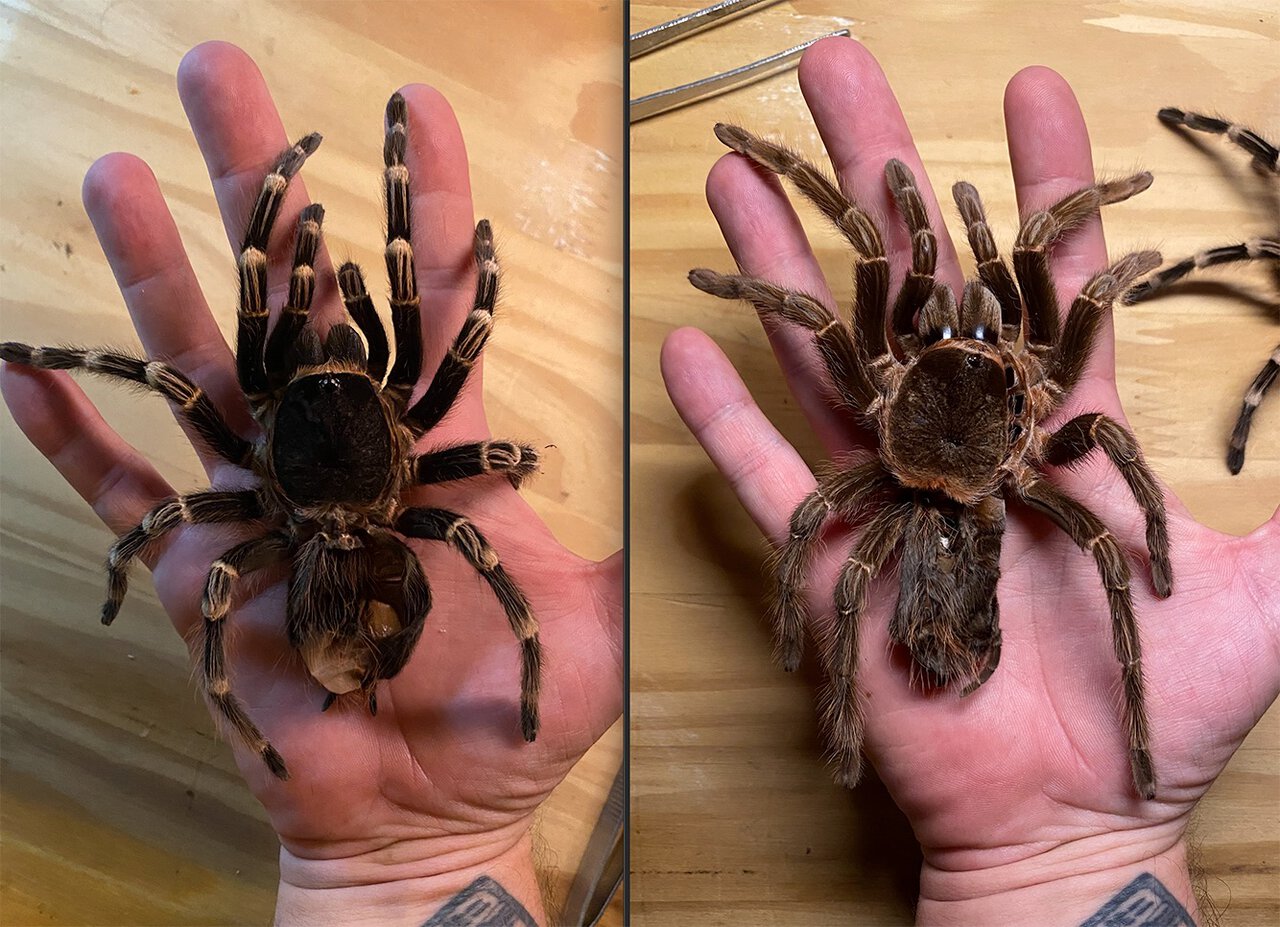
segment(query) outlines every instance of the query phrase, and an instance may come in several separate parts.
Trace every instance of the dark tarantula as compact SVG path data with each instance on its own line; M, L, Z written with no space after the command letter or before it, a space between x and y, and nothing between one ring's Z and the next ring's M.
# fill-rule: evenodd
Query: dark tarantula
M1115 650L1121 665L1131 768L1137 793L1151 799L1155 791L1138 635L1130 589L1130 567L1116 538L1093 513L1040 476L1042 465L1070 465L1099 446L1119 469L1145 516L1154 587L1162 597L1172 590L1163 497L1130 432L1100 412L1076 416L1052 434L1040 425L1076 386L1085 370L1099 325L1116 295L1161 260L1155 252L1132 253L1091 277L1077 296L1062 327L1048 253L1051 244L1100 209L1144 190L1152 180L1146 173L1080 190L1024 220L1014 247L1014 275L999 256L976 189L964 182L952 188L978 263L979 279L967 282L959 306L950 288L934 280L937 246L915 178L901 161L889 160L884 173L893 198L912 235L912 265L891 309L892 329L903 359L894 355L886 332L890 271L880 231L868 215L819 170L794 153L734 126L718 125L715 133L725 145L789 180L831 220L856 252L852 329L817 298L755 278L696 269L689 275L694 287L722 298L749 300L760 312L811 330L840 404L854 411L880 436L878 459L829 469L791 517L789 538L779 550L773 610L780 663L790 671L800 663L805 619L802 581L822 528L832 515L852 522L872 510L835 586L836 621L823 652L829 682L822 710L841 782L852 787L861 777L864 722L855 685L859 624L871 580L900 549L900 593L889 636L909 650L924 683L940 687L959 683L967 695L991 677L1002 650L996 593L1007 495L1047 515L1096 561L1109 602Z
M1221 264L1265 260L1280 262L1280 229L1272 235L1253 238L1243 242L1206 249L1167 267L1135 286L1124 295L1123 302L1130 304L1152 297L1195 270ZM1280 174L1280 148L1249 128L1223 119L1169 107L1159 111L1158 118L1168 125L1222 135L1250 154L1255 164L1273 174ZM1247 390L1229 442L1226 464L1232 474L1238 474L1243 467L1246 446L1254 413L1268 390L1280 374L1280 345L1277 345Z
M485 579L498 598L521 648L520 724L525 741L536 737L541 654L536 620L524 595L504 570L493 548L464 516L441 508L403 508L398 499L403 488L500 473L516 485L537 468L538 454L530 447L496 440L465 444L412 456L414 441L438 424L453 404L490 335L499 276L489 223L481 220L473 238L478 281L472 309L421 399L409 405L422 360L419 302L410 237L409 171L405 163L407 106L398 92L387 105L385 143L386 255L396 355L388 375L389 344L358 266L347 262L336 272L345 307L367 342L346 322L333 326L323 341L308 320L324 209L317 203L304 208L299 223L287 302L268 338L267 243L288 183L322 140L309 134L279 157L262 184L241 248L236 362L239 384L263 432L253 444L231 430L202 390L169 364L106 351L3 343L0 358L45 369L81 369L139 384L170 399L216 454L257 474L262 485L252 491L199 491L160 503L111 547L108 560L109 595L101 613L104 625L114 621L126 592L128 566L145 548L179 525L252 522L259 535L224 552L211 566L201 604L204 634L202 677L205 690L223 717L279 778L288 778L286 765L230 689L223 638L234 582L251 572L286 561L292 567L287 602L287 638L326 692L324 710L340 695L359 690L372 714L377 712L375 684L402 671L421 634L432 597L418 558L396 535L443 541L459 552Z

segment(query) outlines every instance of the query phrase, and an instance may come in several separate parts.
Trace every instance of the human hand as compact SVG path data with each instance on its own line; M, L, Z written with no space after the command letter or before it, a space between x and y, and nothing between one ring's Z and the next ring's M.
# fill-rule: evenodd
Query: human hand
M279 920L290 922L322 910L326 922L422 923L423 916L483 874L495 878L542 922L527 837L533 812L621 711L621 558L592 564L566 550L510 485L499 478L411 490L406 504L444 504L466 514L487 535L533 605L545 653L539 738L527 745L518 730L519 650L496 598L472 568L444 546L413 542L436 600L422 639L405 670L378 688L379 713L373 718L353 700L321 713L324 695L284 640L284 581L246 583L229 617L231 682L252 716L288 762L292 778L283 782L270 775L258 754L233 741L237 763L282 840ZM84 202L148 356L166 358L195 381L242 436L252 436L254 427L236 380L233 358L202 296L154 177L141 160L117 153L98 160L84 182ZM404 89L412 122L407 159L413 178L416 266L424 307L424 377L429 378L471 307L475 284L472 211L466 154L455 116L439 92L418 84ZM68 375L5 364L3 394L19 426L111 528L121 533L175 490L107 425ZM290 143L258 69L241 50L211 42L190 52L179 69L179 90L206 161L233 250L271 161ZM224 528L190 527L173 532L150 561L158 594L181 635L198 638L201 593L212 560L249 533ZM419 449L487 438L478 366L449 417L424 437ZM294 229L307 197L300 178L289 187L272 239L271 287L277 309L287 284ZM332 322L342 310L330 260L323 250L317 259L316 315ZM214 488L244 489L252 479L195 444ZM370 154L376 159L380 138L371 125Z
M1167 496L1174 577L1173 597L1161 601L1152 591L1141 515L1120 475L1100 452L1071 470L1045 469L1052 481L1097 514L1119 538L1133 564L1134 604L1141 634L1158 795L1146 802L1133 795L1106 601L1094 562L1047 520L1010 504L998 585L1004 656L995 674L970 697L913 689L902 661L890 661L887 624L897 598L897 578L888 573L875 582L863 623L857 676L867 713L866 751L891 794L910 819L924 852L919 917L925 923L1080 922L1137 873L1151 870L1192 909L1183 838L1191 811L1280 689L1280 516L1245 538L1229 538L1198 525L1175 499ZM873 56L850 39L829 39L813 47L800 64L800 84L846 194L881 217L897 289L911 252L906 232L883 182L884 163L893 156L904 161L920 181L939 245L938 276L960 293L961 271L899 107ZM677 410L774 545L787 538L789 515L816 483L810 468L762 415L724 355L700 332L685 328L670 335L663 351L663 374ZM835 302L778 179L731 153L715 164L707 183L709 201L742 272ZM1017 74L1006 91L1005 112L1018 201L1024 215L1094 182L1088 137L1075 98L1059 76L1035 67ZM869 435L830 405L823 368L806 330L770 324L768 333L788 385L831 456L869 450ZM1113 331L1107 317L1086 374L1047 428L1085 411L1100 411L1124 422L1115 384ZM1062 306L1108 261L1099 221L1095 218L1055 247L1052 260ZM834 622L832 585L856 532L833 525L809 575L809 611L818 627Z

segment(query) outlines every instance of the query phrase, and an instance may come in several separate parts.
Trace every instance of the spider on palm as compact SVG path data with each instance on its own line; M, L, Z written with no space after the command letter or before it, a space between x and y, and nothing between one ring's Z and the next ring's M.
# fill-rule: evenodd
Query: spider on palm
M851 787L861 778L864 719L855 686L859 628L870 581L900 550L900 593L889 637L909 650L922 683L973 692L995 672L1002 649L996 592L1007 496L1046 515L1095 559L1108 599L1115 651L1121 666L1130 763L1136 792L1150 799L1155 793L1138 633L1130 589L1130 567L1116 538L1093 513L1042 477L1042 467L1070 465L1100 447L1119 470L1145 516L1154 588L1162 598L1172 591L1163 497L1130 432L1100 412L1079 415L1051 434L1040 425L1074 389L1084 373L1100 323L1116 295L1161 261L1155 252L1135 252L1093 275L1079 292L1062 326L1048 254L1051 244L1107 204L1122 201L1150 186L1147 173L1086 188L1027 218L1017 236L1012 274L998 253L976 189L964 182L952 189L978 263L979 278L966 283L959 306L950 288L934 279L937 245L915 178L902 162L891 159L884 169L890 192L911 233L912 264L888 316L902 359L892 351L886 326L891 272L878 226L816 168L785 148L732 126L715 127L722 143L790 181L832 221L856 253L852 328L815 297L755 278L697 269L689 274L694 287L721 298L748 300L762 313L811 330L839 404L853 411L879 435L878 458L829 468L791 516L790 536L778 552L772 612L779 660L787 671L799 666L806 618L802 582L822 529L831 516L852 522L871 512L835 584L836 621L822 643L828 681L821 707L841 783Z
M1256 237L1240 243L1209 248L1176 262L1133 287L1123 297L1123 303L1131 304L1156 296L1172 284L1198 269L1229 263L1269 260L1280 266L1280 231L1273 235ZM1260 169L1280 176L1280 148L1249 128L1223 119L1169 107L1159 110L1158 118L1167 125L1223 135L1252 156L1253 161ZM1268 390L1280 375L1280 345L1277 345L1247 390L1229 441L1226 465L1232 474L1238 474L1243 466L1253 415Z
M181 524L251 523L258 535L227 550L211 565L201 603L204 635L201 675L205 690L221 714L278 778L288 778L287 766L232 692L225 657L225 628L235 581L257 570L286 562L292 568L287 598L287 636L314 678L327 690L324 710L339 696L358 691L371 712L377 713L376 684L401 672L421 635L432 597L418 558L397 535L447 542L476 569L496 594L521 648L520 728L526 742L536 738L541 655L537 625L526 598L501 565L495 551L467 517L441 508L403 508L398 500L404 488L500 474L516 486L537 468L538 452L527 446L495 440L464 444L413 455L413 443L439 423L452 406L490 335L499 275L489 223L482 220L475 229L474 252L478 278L473 307L422 397L409 405L422 360L419 302L410 237L409 170L405 163L407 106L398 92L387 105L385 142L386 256L396 357L388 373L389 343L358 266L346 262L336 274L347 311L362 335L345 322L332 326L323 341L309 319L324 209L313 203L300 213L287 302L268 338L267 244L288 183L321 141L319 134L307 135L281 155L263 181L241 247L236 362L239 384L263 433L257 441L247 441L229 427L206 395L182 373L163 362L106 351L0 343L3 360L48 369L80 369L142 385L168 398L217 455L256 474L260 487L242 491L206 490L162 502L112 545L108 558L109 595L101 613L104 625L114 621L126 593L128 566L151 545Z

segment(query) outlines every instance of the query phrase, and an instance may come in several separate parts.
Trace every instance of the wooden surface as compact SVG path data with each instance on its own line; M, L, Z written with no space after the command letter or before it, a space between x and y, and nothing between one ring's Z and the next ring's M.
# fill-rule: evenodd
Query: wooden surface
M702 194L707 171L723 151L710 132L720 119L788 140L818 159L822 151L792 73L633 126L631 136L632 716L632 912L635 925L910 924L920 859L911 831L878 782L847 793L833 785L823 764L808 682L775 669L761 616L763 542L670 406L660 379L657 356L662 338L678 325L695 324L711 333L738 367L762 408L812 463L822 455L787 392L754 316L742 306L705 297L686 284L688 268L733 266ZM1001 115L1002 88L1018 68L1046 64L1065 74L1081 99L1100 169L1151 168L1160 178L1151 192L1106 214L1112 250L1156 243L1170 256L1277 227L1274 205L1234 151L1207 156L1156 123L1156 109L1171 104L1218 109L1280 135L1280 24L1274 4L784 2L632 63L632 97L733 67L845 26L879 55L942 197L955 179L968 178L981 189L1002 247L1010 241L1016 217ZM1280 502L1280 398L1260 409L1244 474L1231 478L1223 463L1227 438L1245 388L1277 341L1277 293L1262 268L1227 275L1247 297L1197 289L1117 314L1119 383L1126 410L1152 464L1199 518L1217 529L1242 534L1263 522ZM1225 926L1280 922L1280 709L1272 708L1201 805L1196 828L1208 890ZM848 280L848 257L810 209L800 208L831 281ZM629 17L633 32L703 5L634 2Z
M211 37L234 41L257 59L292 135L321 129L326 145L306 167L308 189L327 206L326 236L332 250L372 269L371 287L381 291L381 113L389 92L406 81L432 82L452 101L467 141L478 215L491 217L504 259L504 301L486 365L486 400L494 430L557 447L527 495L563 541L587 557L604 557L621 543L622 172L620 3L364 4L6 2L0 3L3 132L0 136L0 328L6 338L136 346L138 342L79 200L81 177L97 155L123 148L148 160L158 177L224 334L233 333L235 273L203 163L176 97L174 70L189 47ZM140 570L121 620L108 631L95 620L105 588L100 566L111 536L23 439L7 415L0 415L3 458L0 564L3 586L3 787L0 922L7 924L264 924L271 920L277 873L275 837L239 777L190 681L186 655ZM554 895L562 897L621 756L621 726L616 724L540 812L538 832ZM203 486L203 474L164 403L99 383L85 383L107 418L181 489Z

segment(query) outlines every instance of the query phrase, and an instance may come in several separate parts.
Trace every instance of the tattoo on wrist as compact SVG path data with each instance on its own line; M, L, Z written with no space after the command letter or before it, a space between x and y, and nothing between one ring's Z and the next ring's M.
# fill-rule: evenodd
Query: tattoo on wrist
M1194 920L1183 906L1156 877L1149 873L1142 873L1108 901L1080 927L1196 927Z
M499 883L487 876L480 876L452 898L421 927L538 927L532 915L508 892Z

